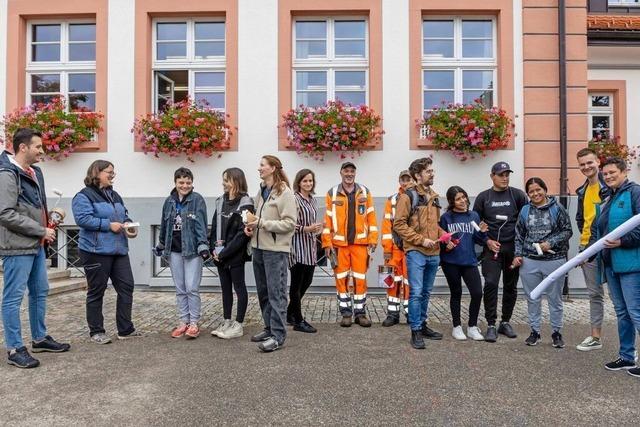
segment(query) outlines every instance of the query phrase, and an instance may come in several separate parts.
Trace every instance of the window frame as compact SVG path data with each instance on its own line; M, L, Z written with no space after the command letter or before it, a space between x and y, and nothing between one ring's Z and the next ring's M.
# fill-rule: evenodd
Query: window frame
M97 99L97 74L96 59L92 61L69 61L69 27L74 24L90 24L95 25L97 38L97 23L95 19L33 19L26 22L26 47L25 84L24 105L32 105L32 96L57 94L64 97L66 101L66 110L71 113L69 93L93 94ZM33 61L32 54L33 34L33 27L39 25L60 25L60 61ZM36 93L32 92L32 75L41 75L44 74L58 74L60 78L60 92L50 92ZM71 74L94 74L95 83L93 91L69 92L68 81ZM98 107L96 98L93 112L97 111ZM92 42L96 45L96 56L97 58L97 40Z
M615 134L615 93L612 91L588 91L588 103L587 107L589 140L594 139L593 132L593 116L608 116L609 120L609 124L608 133L609 131L608 139L613 139ZM592 96L609 96L609 107L596 107L592 106Z
M334 101L336 92L361 91L357 89L349 90L336 90L335 79L335 72L346 71L364 72L365 76L365 106L370 104L370 57L369 53L370 43L370 21L368 15L315 15L309 16L305 15L295 16L291 21L291 92L292 96L291 105L298 107L297 98L297 72L314 71L326 72L326 101ZM296 22L327 22L326 44L326 56L302 59L297 58ZM341 21L363 21L365 26L364 43L364 56L340 57L335 57L335 23Z
M157 114L157 98L156 71L187 71L188 75L187 93L190 99L195 99L195 72L222 72L224 77L224 86L221 91L219 86L205 91L205 93L222 93L224 97L224 108L212 108L217 111L226 112L228 108L227 97L227 52L228 48L227 31L227 22L226 17L218 16L187 18L179 16L154 17L151 24L151 68L150 72L151 84L151 102L152 112ZM186 48L186 58L157 60L157 23L187 23ZM220 22L225 24L224 55L208 58L196 58L195 53L195 24L199 22Z
M497 43L498 33L496 16L488 15L436 15L422 14L421 19L420 55L421 106L422 116L432 109L425 109L424 100L425 85L424 76L424 71L454 71L454 103L463 104L463 71L491 71L493 75L492 102L494 107L498 105L499 94L498 69L498 48ZM492 58L462 58L462 21L491 21L492 29ZM453 21L454 27L453 39L454 43L454 56L450 58L435 57L424 54L424 21Z

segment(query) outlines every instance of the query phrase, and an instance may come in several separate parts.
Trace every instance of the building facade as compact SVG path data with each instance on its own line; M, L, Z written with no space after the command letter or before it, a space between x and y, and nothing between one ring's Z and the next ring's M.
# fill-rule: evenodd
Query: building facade
M397 174L416 158L433 154L436 172L435 187L442 195L450 185L460 185L473 196L490 186L489 169L499 159L512 165L514 186L521 187L528 177L541 176L555 195L561 191L561 145L566 143L566 184L571 193L582 181L574 159L593 131L604 127L630 145L640 137L637 115L640 78L636 47L626 46L626 39L615 38L615 47L591 43L601 17L620 12L625 19L635 10L634 4L619 8L610 1L565 0L564 5L564 31L558 24L558 0L459 0L452 2L437 0L183 0L178 2L166 0L0 0L0 59L0 113L63 94L71 104L104 112L103 130L92 143L62 162L48 161L43 166L50 194L54 187L65 193L60 204L69 209L71 197L80 190L87 167L94 159L106 158L116 164L116 190L124 197L133 217L143 224L139 238L130 242L136 284L170 285L166 270L151 254L162 203L172 186L172 171L185 164L195 173L195 188L211 202L221 191L221 172L233 165L245 170L252 194L258 187L257 165L262 154L274 154L281 158L290 177L305 166L316 171L318 197L339 181L339 159L328 154L324 163L301 157L287 146L285 130L279 126L283 114L294 105L319 103L334 99L367 104L382 116L385 133L380 144L354 160L358 167L357 181L370 187L381 218L384 199L397 190ZM182 158L154 158L142 152L130 132L136 117L159 110L167 102L186 98L203 99L227 114L234 129L230 149L219 158L198 159L193 164ZM438 99L464 103L477 98L506 110L516 125L508 148L462 164L448 152L434 152L414 123ZM72 219L60 241L60 267L75 264ZM330 272L319 270L317 285L332 287ZM214 285L217 278L209 271L203 284ZM596 19L591 13L597 3L605 6ZM593 105L595 95L601 104L610 95L609 107ZM560 98L565 99L566 110L560 107ZM561 79L560 65L567 71ZM638 178L637 166L631 176ZM375 271L368 274L374 283Z

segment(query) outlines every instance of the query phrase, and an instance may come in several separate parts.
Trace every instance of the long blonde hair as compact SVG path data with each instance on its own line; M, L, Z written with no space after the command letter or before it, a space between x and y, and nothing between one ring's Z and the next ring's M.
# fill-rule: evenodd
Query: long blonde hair
M290 184L288 179L283 169L282 163L276 156L270 155L266 155L262 157L270 166L275 168L273 175L274 182L273 185L272 190L276 192L277 195L280 195L283 191L285 187L290 188Z

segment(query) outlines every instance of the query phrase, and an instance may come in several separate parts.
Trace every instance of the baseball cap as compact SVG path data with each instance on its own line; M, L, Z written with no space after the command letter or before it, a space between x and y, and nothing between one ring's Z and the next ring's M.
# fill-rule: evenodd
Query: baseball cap
M504 172L508 172L513 173L508 163L504 162L498 162L493 165L491 169L491 173L494 174L500 174Z
M412 178L411 175L408 170L402 170L399 175L399 179L400 179L405 176L407 176L411 178Z
M349 161L342 163L340 170L342 170L346 168L350 167L354 169L357 169L354 163Z

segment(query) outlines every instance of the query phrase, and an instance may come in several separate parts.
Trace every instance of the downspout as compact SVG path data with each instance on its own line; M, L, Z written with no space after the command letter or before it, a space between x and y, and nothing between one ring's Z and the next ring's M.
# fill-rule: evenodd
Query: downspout
M566 49L565 0L558 0L558 26L559 48L559 118L560 168L560 199L563 206L567 207L568 184L567 169L567 93L566 70Z
M558 23L559 55L558 59L559 69L559 132L560 154L560 201L563 207L567 208L568 204L567 149L567 93L566 70L566 49L565 0L558 0ZM569 290L568 275L564 276L563 297L568 300Z

